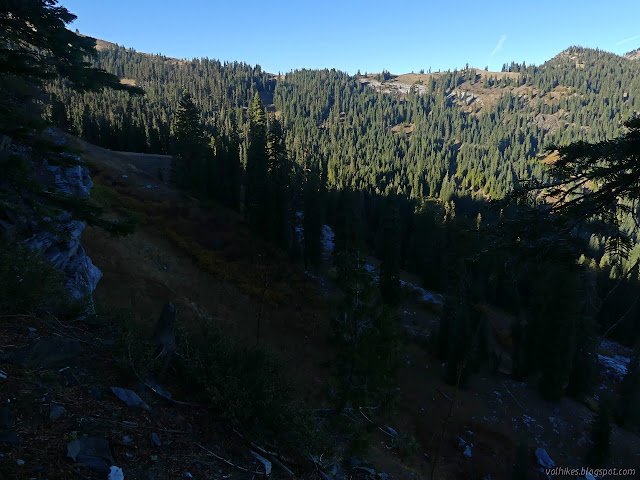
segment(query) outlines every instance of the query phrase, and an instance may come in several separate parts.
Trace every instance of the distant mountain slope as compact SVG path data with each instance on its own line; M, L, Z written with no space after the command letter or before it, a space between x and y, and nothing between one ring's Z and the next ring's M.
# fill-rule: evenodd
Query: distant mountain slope
M382 78L371 76L356 79L331 71L301 71L288 74L284 82L277 82L276 105L282 110L290 146L314 137L328 162L328 178L338 185L352 185L382 191L415 195L427 194L445 199L474 192L494 197L503 194L516 178L543 174L534 160L546 144L582 140L593 141L620 134L620 121L640 109L638 93L640 68L637 63L609 53L573 47L541 66L507 65L507 72L481 75L474 69L404 77L413 81L414 92L398 81L403 77ZM363 89L357 87L360 82L369 84Z
M67 105L72 131L95 143L112 149L168 154L172 149L170 134L178 101L184 88L193 94L209 136L232 133L243 141L246 130L246 108L256 90L272 111L277 110L284 124L288 152L301 165L312 151L314 160L323 165L329 187L351 186L376 192L393 192L413 197L432 196L447 200L455 196L501 197L518 178L545 175L537 159L545 145L579 140L594 141L619 135L622 120L640 111L640 63L606 52L573 46L538 67L513 63L504 67L505 72L487 72L470 68L459 71L380 77L355 77L333 70L301 70L279 77L265 73L260 67L237 62L225 63L206 59L186 61L139 53L104 41L96 64L146 89L146 97L130 99L116 93L77 95L58 83L51 88Z
M105 50L105 49L118 47L118 45L104 40L96 39L96 49L99 51Z
M634 60L640 60L640 48L637 49L633 50L624 55L626 56L624 57Z

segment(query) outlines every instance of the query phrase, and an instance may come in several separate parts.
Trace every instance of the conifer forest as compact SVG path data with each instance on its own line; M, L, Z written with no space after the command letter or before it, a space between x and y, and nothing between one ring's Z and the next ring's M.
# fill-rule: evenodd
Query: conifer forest
M541 64L505 62L499 72L467 66L445 71L349 73L332 68L267 73L260 65L206 58L181 59L142 52L74 31L75 15L56 0L1 0L0 11L0 478L170 478L437 479L640 478L640 52L618 53L572 45Z

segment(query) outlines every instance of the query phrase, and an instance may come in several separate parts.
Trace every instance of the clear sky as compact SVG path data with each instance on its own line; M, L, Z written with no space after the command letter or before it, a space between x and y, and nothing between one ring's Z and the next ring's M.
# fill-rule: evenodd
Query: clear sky
M264 70L275 73L301 68L336 68L352 73L357 71L403 73L430 68L434 71L465 67L466 62L472 67L499 70L503 64L512 61L540 64L571 45L590 47L621 54L640 47L640 0L503 0L413 1L383 0L259 0L59 0L79 18L69 27L88 35L149 53L158 53L177 58L206 57L261 65Z

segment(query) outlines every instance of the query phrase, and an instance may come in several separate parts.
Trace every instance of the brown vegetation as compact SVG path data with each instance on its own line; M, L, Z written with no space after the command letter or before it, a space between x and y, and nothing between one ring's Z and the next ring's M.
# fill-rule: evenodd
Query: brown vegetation
M103 231L87 228L82 240L93 261L105 273L94 295L102 310L127 311L127 321L150 334L163 305L171 299L178 309L177 328L199 333L213 324L241 344L250 345L256 342L257 314L262 309L261 343L270 346L282 361L285 374L294 383L296 396L314 407L327 406L325 388L331 356L328 342L330 311L315 282L277 250L254 239L240 216L219 206L198 201L172 189L157 178L158 168L166 168L170 159L107 151L78 141L93 169L94 198L116 216L135 215L141 222L135 234L124 238L110 238ZM441 381L443 368L425 346L424 334L438 323L439 310L408 297L401 307L400 322L409 325L399 382L401 392L395 413L386 421L393 429L417 442L405 452L387 435L374 428L370 435L371 449L364 457L376 465L377 470L401 479L427 477L438 444L442 443L436 479L481 477L488 472L494 479L509 478L519 436L528 438L530 447L537 446L535 438L547 444L550 456L559 464L568 464L566 458L585 454L577 441L587 433L591 415L586 407L566 399L556 406L543 402L531 387L513 382L504 372L494 375L481 370L459 394ZM190 431L189 435L158 430L160 437L171 437L173 457L164 456L159 466L149 457L156 454L152 445L140 445L134 460L123 460L122 467L139 463L145 472L158 468L179 476L202 451L193 445L193 436L208 434L190 426L214 424L206 414L161 409L153 424L167 430ZM110 415L102 419L115 433L108 436L120 458L126 449L121 443L122 434L150 436L149 428L126 426L140 419L124 408L111 409L112 397L99 403ZM495 338L496 349L508 355L510 317L489 306L482 306ZM633 458L622 446L638 446L638 438L616 428L614 441L619 447L618 465ZM105 356L105 374L112 383L131 373L129 366L115 364ZM66 407L71 411L92 402L83 388L77 388L76 404ZM213 434L227 452L242 452L236 441ZM66 421L62 428L46 426L49 440L74 426ZM464 456L458 436L473 444L471 459ZM451 418L441 439L442 424L455 399ZM567 424L555 434L552 418L558 417ZM20 343L6 331L1 332L6 344ZM541 428L523 423L525 415L536 419ZM12 369L6 372L13 378L19 374ZM417 281L404 275L405 280Z

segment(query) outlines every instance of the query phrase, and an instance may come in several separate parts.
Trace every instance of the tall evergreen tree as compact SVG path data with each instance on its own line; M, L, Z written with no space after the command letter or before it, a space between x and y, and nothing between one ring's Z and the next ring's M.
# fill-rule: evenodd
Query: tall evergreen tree
M460 267L450 276L449 285L437 333L437 352L439 357L446 362L445 381L453 386L459 382L464 385L470 374L473 366L473 353L476 349L479 336L478 326L474 329L479 320L472 310L469 295L469 279L464 268ZM476 316L475 320L472 316Z
M242 181L240 155L240 142L238 136L238 127L235 114L231 112L228 117L225 127L226 135L223 135L221 151L216 154L219 160L221 175L221 191L218 196L224 204L236 210L239 210L240 200L240 194Z
M45 98L44 83L60 76L71 88L80 91L101 91L105 86L135 94L144 92L140 89L122 85L117 77L91 65L86 59L96 56L95 39L82 37L66 29L66 25L77 18L65 8L57 5L57 0L4 1L0 10L0 151L0 167L3 185L0 189L0 218L7 219L21 211L24 200L44 217L50 217L64 210L81 220L104 227L114 233L130 232L132 225L109 221L101 217L101 210L88 202L63 193L42 187L31 174L32 164L46 158L49 163L64 166L77 165L76 157L66 154L65 147L53 141L45 130L46 124L42 121L40 105L36 99ZM10 152L12 143L28 147L30 155L15 155Z
M98 134L95 123L93 122L91 113L89 105L85 105L83 111L81 119L81 130L83 138L90 142L95 142L98 136Z
M55 93L51 93L50 98L51 107L51 111L50 118L52 123L58 128L63 131L69 131L70 125L67 110L64 104Z
M597 360L598 336L596 320L596 315L599 308L598 297L595 287L595 274L587 269L582 274L581 305L580 310L575 322L575 329L576 333L574 354L566 392L576 398L581 399L588 394L597 382L598 366Z
M303 251L305 266L312 269L317 267L321 264L323 250L322 237L322 223L323 215L322 206L321 179L318 165L315 159L309 159L304 168L303 201L304 215L303 223L304 235L304 245Z
M622 381L619 388L619 397L615 414L617 423L631 427L636 429L640 429L640 343L638 343L635 348L627 368L627 372Z
M290 232L291 214L290 201L291 175L292 167L285 148L282 128L280 122L274 117L270 123L269 131L267 137L268 167L271 189L269 200L271 214L270 237L285 250L290 248Z
M586 463L591 468L604 468L609 459L611 448L611 424L609 399L602 399L600 403L598 412L592 424L591 431L591 440L592 444L586 456Z
M263 235L267 233L269 223L268 212L268 200L269 184L267 146L267 134L266 113L258 92L256 92L249 110L249 128L246 167L245 196L245 215L253 229Z
M520 313L511 325L511 329L512 347L511 351L512 363L512 374L515 379L522 380L531 371L530 360L527 355L529 351L527 344L529 330L526 325L524 317L524 313Z
M400 234L399 215L395 197L387 197L384 202L380 225L381 237L381 250L380 254L381 262L379 272L379 284L381 296L384 303L391 306L397 305L400 301L401 290L400 277Z
M334 254L335 255L343 251L352 251L364 248L362 236L362 215L359 207L358 194L350 188L346 188L338 191L334 216L335 243Z
M577 304L578 281L575 272L569 272L561 266L544 265L539 267L545 271L539 271L539 276L536 281L532 307L533 313L532 320L529 326L533 342L532 346L535 350L536 363L541 376L539 386L541 394L548 400L559 400L562 396L571 371L572 363L575 347L575 328Z
M545 182L534 179L524 183L523 187L515 190L513 196L516 200L531 199L541 193L549 204L547 208L535 210L537 214L552 218L557 230L554 236L541 236L533 232L542 248L551 250L561 235L594 220L591 225L607 236L606 250L617 265L628 257L634 244L634 236L639 230L638 221L630 222L627 228L621 228L622 219L636 216L640 203L640 116L625 121L626 133L618 138L591 143L577 141L562 147L551 145L547 150L555 153L558 157L548 165L550 179ZM629 275L639 261L624 273Z
M471 276L467 262L462 252L468 251L467 229L455 227L453 220L449 219L446 225L447 250L446 257L446 293L445 300L437 334L437 356L446 362L445 381L453 385L458 383L464 384L469 377L487 357L486 328L483 316L473 306L471 296Z
M387 405L395 396L396 371L398 363L397 337L390 312L378 301L372 275L366 270L364 258L358 251L342 251L336 255L336 264L340 291L336 311L332 319L333 328L332 339L337 352L334 372L337 390L336 398L338 410L347 406L358 407L373 404Z
M172 163L172 181L179 187L185 189L192 189L199 193L203 192L205 187L204 182L208 177L206 173L206 150L203 130L201 125L199 112L189 92L184 91L177 110L174 130L176 155Z

